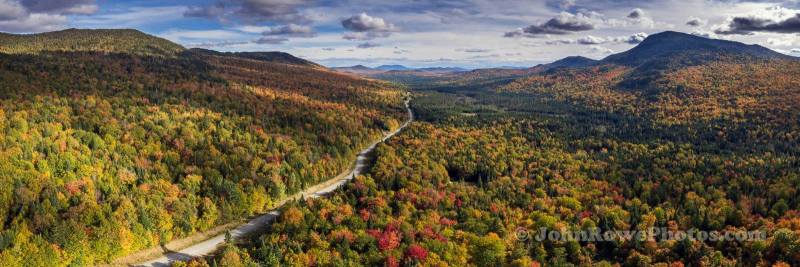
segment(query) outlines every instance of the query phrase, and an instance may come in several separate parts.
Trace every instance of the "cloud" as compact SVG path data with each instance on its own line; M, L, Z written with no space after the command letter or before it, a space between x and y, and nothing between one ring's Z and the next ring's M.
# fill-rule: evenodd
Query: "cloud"
M0 0L0 20L13 20L25 17L28 15L27 10L21 5L17 2L9 0Z
M784 47L793 46L794 42L793 38L768 38L766 42L768 45L773 46L782 46Z
M729 35L735 34L742 35L749 35L758 32L789 33L800 33L800 12L794 16L778 21L770 19L751 17L736 17L731 20L725 29L717 29L714 33Z
M627 16L627 18L634 19L639 19L645 17L645 14L643 10L639 8L634 8Z
M381 45L376 43L370 42L366 42L358 45L357 48L365 49L377 47L380 47Z
M266 36L282 36L299 37L308 38L316 36L316 33L312 27L294 24L289 24L282 26L276 27L272 27L264 31L262 34Z
M696 17L691 17L687 20L686 25L694 27L698 27L703 26L708 22L706 20Z
M395 27L393 24L387 22L383 19L378 17L374 17L370 16L365 13L360 13L362 14L355 15L341 21L342 26L347 29L351 31L358 32L389 32L394 31Z
M615 52L611 49L600 46L591 46L588 52L594 54L611 54Z
M34 14L30 14L24 17L12 20L0 21L0 31L26 33L62 30L68 21L67 17L62 15L55 15L36 13Z
M474 53L485 53L493 51L490 49L483 49L473 48L469 48L467 49L457 49L455 50L459 52Z
M288 41L289 39L284 37L268 36L259 39L254 42L257 44L282 44Z
M99 9L94 0L0 0L0 31L9 32L28 33L59 30L64 28L69 21L66 15L86 15L93 14Z
M310 4L308 0L237 0L241 2L241 8L235 13L248 22L286 22L303 24L307 24L310 20L305 16L301 14L298 8L302 6L307 6Z
M545 44L550 45L580 44L581 45L596 45L608 43L616 43L637 44L641 42L649 36L645 33L641 32L627 36L617 37L612 37L604 38L590 35L580 38L576 40L565 39L555 40L545 42Z
M790 53L795 54L800 54L800 48L793 48L795 49L791 49Z
M96 12L98 8L94 0L21 0L21 4L31 13L61 14L92 14Z
M208 42L193 44L189 44L185 45L188 47L201 48L203 48L226 47L231 46L247 44L251 42L241 41L224 41L220 42Z
M190 6L183 15L186 17L198 17L210 19L217 19L223 21L237 21L240 23L252 25L257 23L272 22L287 23L306 24L310 23L310 19L301 13L299 8L305 6L309 6L309 0L231 0L225 1L219 0L212 4L201 6Z
M699 36L711 39L720 39L718 35L717 34L713 32L703 31L695 31L690 34L694 35Z
M601 44L606 42L606 40L602 38L589 35L586 36L578 39L577 42L579 44L588 45L592 45Z
M224 3L220 2L212 5L202 6L189 6L187 10L183 14L183 16L188 17L213 18L218 18L222 17L225 13L225 7Z
M556 45L573 44L577 42L575 40L565 39L558 39L560 40L556 40L546 41L545 44L550 45Z
M327 48L322 48L323 51L335 51L336 49L337 48L325 47Z
M636 33L631 35L627 37L623 37L615 39L615 41L620 42L622 42L630 44L638 44L645 40L648 36L649 35L643 32L639 32L641 33Z
M566 10L576 5L576 1L574 0L550 0L546 1L546 6L547 6L554 9L562 10Z
M574 32L593 30L595 27L594 23L583 13L572 14L567 12L563 12L544 23L532 25L525 28L521 28L514 31L505 33L504 37L516 37L523 36L532 37L545 34L551 34L562 35Z
M391 36L392 32L397 31L397 28L392 24L387 22L382 18L370 16L366 13L357 14L341 21L341 25L346 29L350 31L343 34L342 38L346 40L351 40L366 41L378 38L385 38Z
M343 34L342 38L346 40L354 40L363 41L372 40L378 38L385 38L390 36L392 34L389 32L347 32Z

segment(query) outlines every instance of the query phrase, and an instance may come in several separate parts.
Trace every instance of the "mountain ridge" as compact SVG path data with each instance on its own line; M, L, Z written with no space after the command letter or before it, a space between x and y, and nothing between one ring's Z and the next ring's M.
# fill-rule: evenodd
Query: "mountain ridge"
M160 56L174 56L187 50L183 46L162 38L147 34L136 29L73 29L33 34L20 34L0 33L0 53L13 54L37 54L45 52L91 52L114 53L126 53L139 55Z

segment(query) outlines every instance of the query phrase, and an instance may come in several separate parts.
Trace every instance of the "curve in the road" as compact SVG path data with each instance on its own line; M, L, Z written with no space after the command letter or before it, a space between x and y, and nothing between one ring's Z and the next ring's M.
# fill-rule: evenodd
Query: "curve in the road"
M414 120L414 116L409 104L410 100L406 100L404 104L408 114L408 119L397 129L387 134L380 140L373 143L359 153L355 162L349 173L308 188L301 193L289 198L293 200L297 196L302 196L315 198L324 196L332 192L357 176L363 173L368 165L369 155L376 148L379 143L384 142L397 134L405 128ZM186 261L191 259L208 255L216 251L219 246L225 242L225 232L206 240L176 251L172 251L165 253L162 257L138 264L135 266L169 266L172 262L179 261ZM230 235L234 239L263 229L280 214L279 210L287 201L282 202L272 211L257 217L241 225L230 231Z

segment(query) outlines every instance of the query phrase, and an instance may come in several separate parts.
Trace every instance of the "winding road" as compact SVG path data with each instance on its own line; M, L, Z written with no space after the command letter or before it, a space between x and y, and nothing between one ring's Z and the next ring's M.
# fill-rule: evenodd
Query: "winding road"
M310 187L306 189L302 192L294 195L278 203L272 211L254 218L247 222L236 227L230 231L231 237L235 239L264 229L271 222L280 215L279 209L286 203L292 200L302 197L307 197L316 198L324 196L332 192L364 172L369 163L368 155L375 150L378 144L384 142L399 133L405 128L414 120L414 116L409 104L410 100L406 100L404 104L408 114L407 120L397 129L388 133L380 140L373 143L358 154L357 158L349 172L344 173L332 179ZM216 251L219 246L225 242L225 232L208 239L178 250L164 253L161 257L134 265L137 266L170 266L172 262L179 261L186 261L191 259L208 255Z

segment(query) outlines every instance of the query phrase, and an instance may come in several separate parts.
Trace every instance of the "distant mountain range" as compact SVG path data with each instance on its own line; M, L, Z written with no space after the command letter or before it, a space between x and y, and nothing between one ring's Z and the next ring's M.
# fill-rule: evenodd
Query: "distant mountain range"
M371 75L384 74L390 72L406 73L435 74L441 74L463 72L469 71L469 69L454 67L440 67L418 68L413 68L400 65L383 65L372 68L362 65L354 65L356 66L344 67L335 67L331 69L338 71L362 75Z

